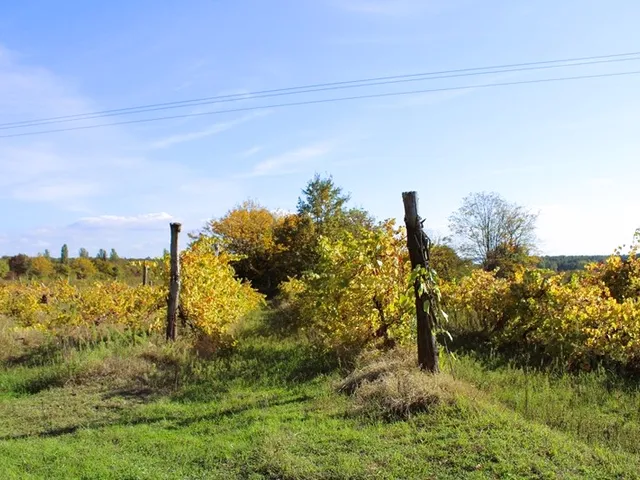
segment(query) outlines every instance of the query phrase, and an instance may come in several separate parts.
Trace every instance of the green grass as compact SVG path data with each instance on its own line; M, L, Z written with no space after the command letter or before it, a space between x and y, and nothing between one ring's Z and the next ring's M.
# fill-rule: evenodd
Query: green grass
M640 455L640 380L632 377L625 378L601 368L591 372L568 373L560 369L524 367L497 357L486 357L468 353L459 357L457 361L446 361L445 371L451 372L455 377L473 384L486 393L495 401L520 414L525 418L567 433L580 440Z
M167 347L148 339L131 346L119 341L81 350L63 350L20 363L5 363L0 372L0 475L2 479L55 478L120 479L157 478L321 479L366 478L437 479L488 478L638 478L640 456L631 448L581 437L574 432L523 411L510 380L520 378L518 372L485 369L480 361L467 358L456 363L456 375L480 386L479 391L471 386L454 402L396 421L357 412L350 397L337 393L335 386L343 375L332 357L320 354L301 339L273 337L255 330L244 333L236 350L209 361L195 359L183 345ZM600 402L594 408L597 412L606 411ZM609 406L613 415L621 406ZM532 399L529 408L539 405Z

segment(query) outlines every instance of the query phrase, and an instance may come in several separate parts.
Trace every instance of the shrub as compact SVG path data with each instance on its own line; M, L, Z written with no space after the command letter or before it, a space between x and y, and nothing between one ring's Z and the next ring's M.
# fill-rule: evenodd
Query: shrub
M387 347L404 342L412 336L413 313L414 305L413 293L408 289L411 270L402 232L396 229L392 222L386 222L376 227L355 232L345 232L340 238L334 239L323 237L319 240L319 257L315 271L306 274L299 280L290 280L281 287L282 297L300 315L303 331L314 341L328 348L345 353L356 351L367 345L377 341Z

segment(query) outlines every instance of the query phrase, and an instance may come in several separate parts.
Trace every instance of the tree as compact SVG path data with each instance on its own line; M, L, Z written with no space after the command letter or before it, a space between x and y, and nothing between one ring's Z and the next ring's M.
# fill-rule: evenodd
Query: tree
M67 264L68 262L69 256L69 252L67 244L64 244L61 249L60 262L62 264Z
M80 248L79 253L79 257L82 258L89 258L89 252L84 248Z
M112 262L117 262L120 258L115 249L113 248L112 248L109 255L109 260Z
M117 278L119 274L119 270L118 265L114 265L113 262L108 261L104 258L96 258L93 262L94 266L98 272L108 277L113 278ZM104 251L104 252L106 256L106 251Z
M318 260L318 255L316 250L318 237L315 225L309 216L294 214L284 216L274 229L274 239L277 246L273 260L275 274L274 275L277 283L284 281L289 277L298 277L307 270L312 270Z
M469 260L465 260L459 257L455 250L450 246L445 244L437 243L431 246L430 255L430 265L437 273L440 278L447 281L458 279L470 273L472 268L472 264Z
M45 258L50 259L51 257L50 251L47 249L45 249L43 255Z
M8 261L6 259L2 258L0 260L0 279L4 279L8 274L10 270Z
M85 279L92 276L96 274L96 268L91 260L84 256L79 257L81 258L74 259L71 266L76 275L77 279Z
M107 253L105 249L99 249L98 253L96 255L96 259L106 261L107 259Z
M272 258L276 248L274 240L274 229L279 220L275 214L253 201L244 202L226 213L222 218L210 221L204 228L204 234L211 236L216 239L217 245L232 253L241 257L231 262L238 276L251 281L253 286L266 293L270 293L275 287L272 271Z
M463 199L463 203L459 210L450 217L450 228L460 242L459 249L463 255L479 263L487 270L494 269L497 262L506 255L516 252L520 255L528 255L534 247L536 215L517 205L506 201L496 193L489 193L483 192L471 194Z
M298 199L298 203L297 210L299 215L309 215L313 222L322 229L322 226L344 213L346 204L350 198L349 194L344 194L341 187L337 187L334 183L332 177L323 178L317 173L313 179L309 181L306 187L302 190L303 196Z
M374 228L375 221L366 210L358 208L346 208L351 196L343 193L343 189L334 184L332 177L323 178L316 174L307 184L302 191L303 196L298 199L298 205L297 209L298 215L309 217L315 227L317 235L327 236L335 239L346 232L357 235L363 234L363 227L367 230Z
M54 266L50 259L43 255L39 255L31 260L30 269L31 274L37 277L41 278L50 276L54 271Z
M8 262L10 271L16 276L19 277L26 274L29 270L30 264L30 259L27 255L23 254L19 254L10 258Z

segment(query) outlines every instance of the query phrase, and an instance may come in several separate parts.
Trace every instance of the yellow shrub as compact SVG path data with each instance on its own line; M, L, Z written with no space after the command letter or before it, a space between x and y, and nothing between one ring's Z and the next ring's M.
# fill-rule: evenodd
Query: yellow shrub
M182 269L182 281L181 302L183 314L190 323L202 332L218 341L229 343L233 341L230 330L234 323L264 304L264 297L252 288L249 283L244 283L234 277L234 270L229 264L233 257L225 253L215 254L213 239L202 236L191 244L181 255Z

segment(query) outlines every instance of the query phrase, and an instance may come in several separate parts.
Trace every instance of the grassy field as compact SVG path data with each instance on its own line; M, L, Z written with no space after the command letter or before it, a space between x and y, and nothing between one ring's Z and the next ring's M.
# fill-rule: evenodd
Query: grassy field
M418 479L507 478L640 478L639 440L640 396L628 383L616 383L603 371L571 378L531 372L469 354L445 363L444 387L451 390L447 401L407 416L390 416L373 408L363 408L356 396L337 392L346 372L332 357L320 354L300 338L267 335L258 322L242 334L236 349L212 360L199 360L183 345L168 346L156 339L143 338L112 341L82 348L36 345L4 357L0 373L0 478L105 478L122 479L161 478L266 478L270 479L379 478ZM404 364L386 379L400 384L403 376L430 381Z

